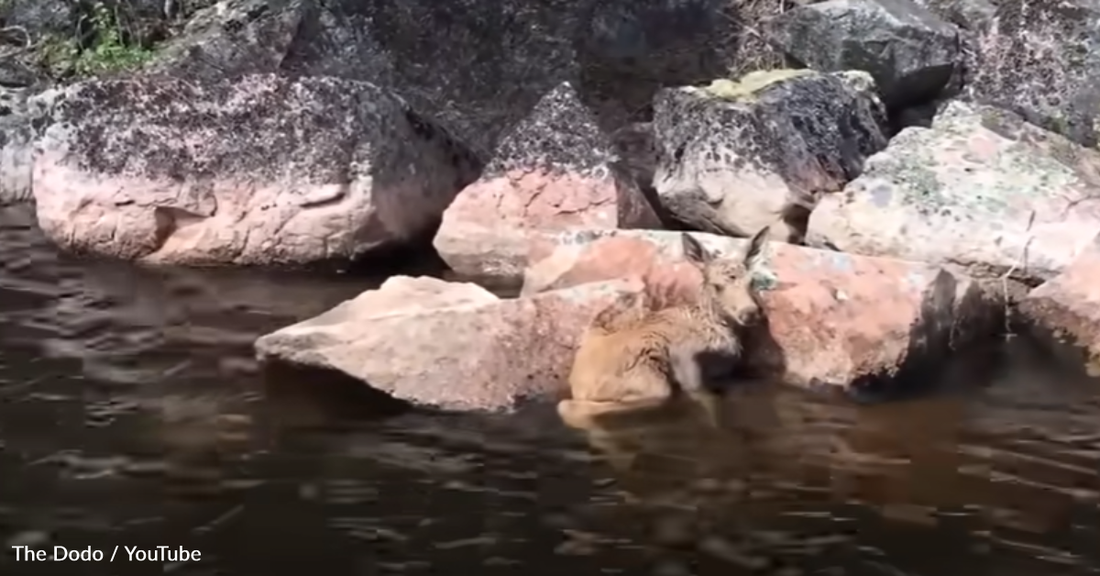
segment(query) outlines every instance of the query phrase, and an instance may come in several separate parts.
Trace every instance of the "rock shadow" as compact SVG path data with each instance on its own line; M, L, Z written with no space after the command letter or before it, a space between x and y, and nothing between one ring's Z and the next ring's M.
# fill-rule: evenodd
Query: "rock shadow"
M909 345L901 360L902 364L892 374L882 371L863 376L845 386L819 381L812 382L810 388L842 391L844 396L861 404L904 400L938 392L947 392L989 382L989 376L1001 360L1001 338L1004 333L1004 306L979 290L973 291L961 301L956 301L958 283L953 280L934 283L922 296L920 319L911 326L907 340ZM952 326L942 326L943 310L950 307L957 311L948 318ZM967 311L976 311L976 317L959 316Z
M334 370L299 366L276 360L267 360L260 365L264 391L271 411L270 417L277 428L314 429L336 429L354 427L363 423L402 415L413 410L412 405L383 392L355 378Z

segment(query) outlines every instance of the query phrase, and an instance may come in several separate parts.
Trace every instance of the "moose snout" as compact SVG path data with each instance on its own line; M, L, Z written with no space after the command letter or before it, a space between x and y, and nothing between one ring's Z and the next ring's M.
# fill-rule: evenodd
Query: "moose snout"
M738 323L744 326L750 326L758 324L762 319L763 314L760 308L754 308L745 309L740 311L737 319Z

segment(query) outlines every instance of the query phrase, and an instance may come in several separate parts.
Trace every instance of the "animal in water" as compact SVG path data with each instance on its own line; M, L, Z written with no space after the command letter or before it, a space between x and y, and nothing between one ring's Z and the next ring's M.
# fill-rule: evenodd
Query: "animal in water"
M681 234L685 257L700 270L703 280L700 293L692 302L659 308L641 305L644 295L635 295L611 305L598 313L582 335L569 377L572 398L558 403L558 412L566 424L578 428L591 428L595 418L607 413L657 406L685 396L703 402L711 417L715 417L714 398L704 386L707 365L733 366L741 357L743 339L748 329L760 323L765 316L752 282L751 267L767 240L770 227L764 227L751 238L743 254L736 258L718 258L688 234Z

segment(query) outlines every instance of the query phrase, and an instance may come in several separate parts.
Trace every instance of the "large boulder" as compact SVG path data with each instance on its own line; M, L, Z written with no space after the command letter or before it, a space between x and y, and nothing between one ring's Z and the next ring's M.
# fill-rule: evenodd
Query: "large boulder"
M565 83L544 97L528 117L511 131L500 143L496 155L479 180L461 192L445 213L434 244L444 261L457 273L468 276L518 277L522 273L532 235L540 231L579 228L660 227L659 219L632 176L621 167L611 141L601 130L570 84Z
M1068 0L1056 2L1045 0L999 0L993 24L978 37L979 59L968 89L976 100L1018 112L1028 121L1061 134L1085 146L1094 147L1098 143L1096 121L1100 104L1100 4L1092 0Z
M542 294L533 298L501 299L474 284L445 282L434 278L397 276L386 281L379 289L365 292L317 317L267 334L256 341L258 356L304 366L342 371L376 389L404 401L450 410L509 410L525 399L558 398L565 392L565 380L580 333L598 311L638 286L626 281L613 281Z
M746 237L765 225L772 225L772 239L799 243L805 231L805 219L820 195L837 191L861 172L864 159L886 146L884 110L873 92L873 82L863 73L823 74L807 70L778 70L748 74L738 82L719 80L704 88L688 87L662 90L656 98L654 128L660 159L654 182L663 206L678 220L697 230Z
M1020 304L1020 311L1024 317L1058 337L1073 342L1088 352L1094 361L1100 360L1100 264L1100 235L1098 235L1062 273L1031 291Z
M442 131L414 113L403 100L367 82L318 77L294 80L272 75L255 75L207 84L165 79L92 80L70 86L53 112L54 121L41 138L34 168L34 192L41 228L54 242L70 250L152 262L213 265L224 264L290 265L348 259L410 242L430 233L459 190L477 175L474 160Z
M972 279L934 265L909 261L853 255L771 241L754 266L754 277L768 321L767 333L755 333L747 343L749 365L766 374L800 386L835 386L857 395L905 391L942 365L949 352L990 339L1002 326L1003 302L987 293ZM524 293L529 297L548 289L553 291L614 278L640 278L675 302L699 287L699 273L685 273L679 232L618 230L593 238L565 232L558 239L558 248L532 264L525 278ZM746 240L692 232L703 245L721 256L740 255Z
M432 0L224 0L191 20L184 33L162 49L148 71L190 78L221 78L227 75L274 72L292 75L328 75L368 81L393 90L409 100L417 110L432 116L488 161L501 135L525 116L542 96L565 80L572 82L612 125L639 118L659 86L692 83L718 75L737 62L758 60L743 49L744 31L755 25L749 14L728 14L731 4L725 0L688 0L669 3L663 0L548 0L532 4L465 0L442 3Z
M769 33L787 55L816 70L827 71L862 70L870 73L881 91L883 102L892 110L933 100L946 88L960 61L960 46L957 29L912 0L828 0L791 9L771 21Z
M997 278L1007 274L1013 279L1032 284L1048 279L1069 264L1100 228L1100 152L1075 145L1064 138L1024 122L1018 115L987 106L950 102L929 128L910 127L895 136L887 149L868 160L863 175L846 187L844 192L824 198L810 217L808 242L848 252L916 260L938 265L955 265L965 267L972 276Z

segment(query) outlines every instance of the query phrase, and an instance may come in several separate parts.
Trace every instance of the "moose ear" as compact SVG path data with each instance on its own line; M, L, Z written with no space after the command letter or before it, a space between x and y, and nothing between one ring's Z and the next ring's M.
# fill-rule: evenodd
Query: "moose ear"
M689 260L697 264L705 264L711 260L711 255L708 250L704 247L694 238L686 233L682 233L681 235L685 257Z
M743 261L746 266L750 265L753 259L757 257L767 241L770 226L765 226L756 233L750 240L745 252Z

